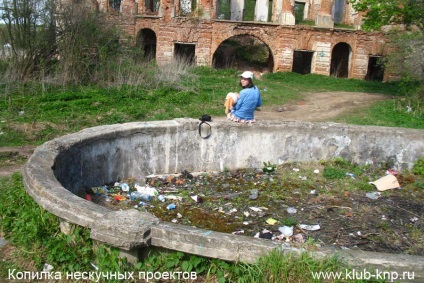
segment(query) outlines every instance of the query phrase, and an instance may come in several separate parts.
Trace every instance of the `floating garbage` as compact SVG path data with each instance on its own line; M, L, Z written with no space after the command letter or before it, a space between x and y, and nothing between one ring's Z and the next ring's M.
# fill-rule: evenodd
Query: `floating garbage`
M166 199L164 195L159 195L158 198L159 201L164 202L165 202Z
M320 171L317 169L316 169L312 172L315 174L319 174Z
M260 212L263 210L257 207L249 207L250 209L256 212Z
M173 195L169 195L164 197L167 199L172 200L182 201L182 197Z
M273 236L272 232L266 229L262 229L264 230L262 232L258 232L254 237L256 238L271 239L273 238Z
M318 194L317 190L311 190L310 193L312 195L316 195L314 196L318 195Z
M282 233L282 236L287 237L289 237L293 235L293 226L282 226L277 229Z
M288 206L287 211L289 214L293 214L297 212L297 209L293 207L289 207Z
M393 174L389 174L385 176L384 176L373 182L370 182L370 184L373 184L379 191L383 191L400 187L400 184L399 184L397 179L396 176L392 175Z
M121 182L120 187L123 192L129 192L130 188L128 184L126 183L122 183Z
M142 186L138 184L135 184L134 186L137 191L141 193L147 194L153 196L157 196L159 194L157 190L155 188L148 186Z
M266 224L267 223L271 225L273 225L277 223L278 221L276 219L270 218L266 220Z
M134 191L130 193L130 196L131 200L138 200L151 201L152 197L151 195L143 193L136 191Z
M172 203L173 204L169 204L166 208L168 210L172 210L176 208L176 205Z
M370 193L366 193L366 197L367 197L374 200L378 199L381 195L381 193L379 192L368 192Z
M400 173L399 172L395 170L391 169L390 169L386 171L386 174L390 174L396 176Z
M254 200L256 200L258 197L258 191L257 189L253 189L251 192L251 195L249 195L249 199Z
M320 229L320 225L318 224L310 225L304 224L300 224L299 227L304 230L313 231L319 230Z
M114 195L114 199L118 201L122 201L126 200L126 197L125 197L121 195Z
M192 195L194 196L190 196L192 200L193 199L196 203L201 203L203 202L203 198L202 197L197 195Z

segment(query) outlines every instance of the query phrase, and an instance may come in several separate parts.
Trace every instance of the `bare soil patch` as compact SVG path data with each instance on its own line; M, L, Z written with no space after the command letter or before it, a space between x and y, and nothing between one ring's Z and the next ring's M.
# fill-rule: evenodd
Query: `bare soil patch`
M257 111L255 115L258 120L295 120L317 122L330 121L340 115L349 113L357 109L369 106L376 101L387 99L387 96L379 94L373 94L358 92L326 92L324 93L313 93L305 95L305 98L291 103L279 106L265 106L261 107L261 111Z

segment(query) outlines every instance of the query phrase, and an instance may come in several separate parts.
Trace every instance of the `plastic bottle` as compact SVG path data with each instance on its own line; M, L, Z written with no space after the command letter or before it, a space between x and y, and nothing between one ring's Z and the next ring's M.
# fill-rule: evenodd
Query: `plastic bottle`
M173 204L169 204L166 208L168 210L172 210L176 208L176 205L172 203Z
M158 198L161 202L165 202L165 196L163 195L159 195Z
M150 201L152 197L150 195L141 193L137 191L134 191L130 193L130 196L131 200L137 200L135 199L139 200Z

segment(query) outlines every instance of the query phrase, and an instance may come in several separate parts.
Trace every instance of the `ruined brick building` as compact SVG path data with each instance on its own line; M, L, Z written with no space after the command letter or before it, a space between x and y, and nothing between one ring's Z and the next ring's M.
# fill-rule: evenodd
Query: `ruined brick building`
M144 50L146 55L154 57L159 65L163 65L182 55L190 59L193 64L211 66L225 65L226 56L224 52L218 52L225 42L233 38L247 36L260 43L269 51L266 66L261 71L293 71L304 74L311 73L341 77L365 79L390 80L390 76L383 73L383 69L377 64L378 58L387 54L389 48L383 33L377 32L369 33L361 30L362 15L354 10L348 0L99 0L95 4L99 10L108 13L125 32L132 36L135 44Z

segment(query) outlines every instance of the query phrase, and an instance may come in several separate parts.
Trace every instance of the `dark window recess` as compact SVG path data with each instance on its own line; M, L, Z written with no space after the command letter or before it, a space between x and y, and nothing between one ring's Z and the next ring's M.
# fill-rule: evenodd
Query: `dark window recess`
M368 64L367 73L365 79L371 81L383 81L384 75L384 70L383 57L381 56L371 56L370 55Z
M159 8L160 5L160 1L158 0L145 0L145 13L149 15L157 15Z
M109 0L109 3L110 7L116 11L120 11L121 4L122 0Z
M311 68L313 53L313 51L294 51L294 54L292 71L296 73L302 74L310 74L311 72Z
M177 60L181 60L189 64L194 64L195 62L195 45L193 44L188 44L176 43L174 49L174 56Z

